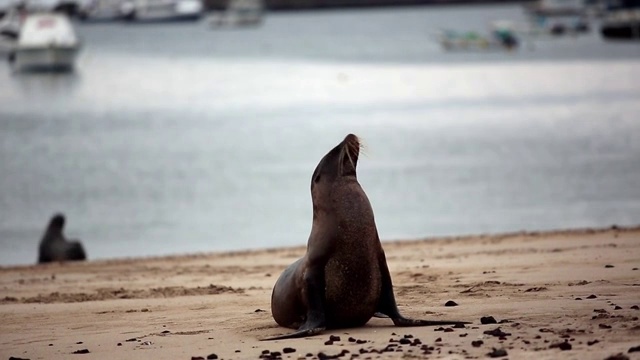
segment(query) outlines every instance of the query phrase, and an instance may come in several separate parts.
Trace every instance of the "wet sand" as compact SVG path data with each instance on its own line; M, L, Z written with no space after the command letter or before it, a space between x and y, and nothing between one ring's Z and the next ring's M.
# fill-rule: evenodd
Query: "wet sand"
M304 253L305 247L150 258L137 258L75 263L0 268L0 358L57 359L189 359L193 357L235 359L258 359L265 350L271 356L279 351L284 359L313 358L342 354L341 359L445 358L450 359L485 358L495 349L505 349L508 359L603 359L621 352L631 359L640 359L640 352L628 352L640 344L640 228L612 229L582 230L383 242L399 307L405 315L416 318L465 320L474 323L463 328L443 327L397 328L387 319L373 319L363 328L327 331L321 335L304 339L261 342L261 338L291 331L277 326L270 314L271 289L281 271ZM481 324L481 317L492 316L499 324ZM458 306L444 306L453 300ZM339 340L329 341L331 336L338 336Z

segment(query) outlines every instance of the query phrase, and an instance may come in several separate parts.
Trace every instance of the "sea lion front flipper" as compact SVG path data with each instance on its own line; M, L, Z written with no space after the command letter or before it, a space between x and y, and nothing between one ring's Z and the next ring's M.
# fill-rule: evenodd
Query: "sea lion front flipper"
M376 314L383 314L391 318L395 326L403 327L422 326L435 326L444 325L469 324L469 322L444 320L440 321L436 321L406 318L400 314L396 303L393 288L391 277L388 268L384 252L381 248L379 260L379 268L380 266L382 284L381 293L378 308L374 316L381 317Z

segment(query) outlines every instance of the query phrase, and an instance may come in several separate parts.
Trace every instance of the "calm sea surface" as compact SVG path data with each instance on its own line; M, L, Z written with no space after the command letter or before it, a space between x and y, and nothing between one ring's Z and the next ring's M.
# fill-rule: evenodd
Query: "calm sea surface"
M67 236L81 239L92 259L270 247L305 244L311 227L310 177L319 159L350 131L362 137L367 147L359 163L359 179L373 205L381 238L389 240L430 236L634 224L640 219L640 43L604 43L596 33L583 37L528 42L516 52L470 53L443 53L433 36L441 27L484 31L489 21L497 19L523 20L522 11L516 6L430 7L269 14L262 28L212 31L205 23L133 25L119 24L77 24L77 31L85 43L74 75L16 74L2 62L0 68L0 265L34 263L39 239L52 213L62 210L67 216Z

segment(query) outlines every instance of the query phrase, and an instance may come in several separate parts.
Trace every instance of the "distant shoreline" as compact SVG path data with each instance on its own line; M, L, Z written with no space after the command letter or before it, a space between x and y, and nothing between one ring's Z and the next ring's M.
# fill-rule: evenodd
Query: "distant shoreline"
M270 11L291 11L349 9L378 7L379 8L389 7L420 6L486 5L505 4L523 4L532 2L535 0L512 1L514 0L326 0L322 1L316 0L265 0L265 8ZM218 10L223 9L227 6L228 0L203 0L207 10Z
M616 233L627 233L640 232L640 224L627 226L613 225L605 227L597 227L571 228L547 230L527 230L491 233L466 234L462 235L429 236L400 239L382 239L383 248L390 247L417 244L427 242L431 244L440 243L463 242L472 242L485 239L498 240L507 240L517 238L541 238L559 236L572 236L606 234L611 232ZM163 255L137 256L126 256L110 258L89 259L87 262L98 264L116 264L127 263L131 261L164 261L186 259L192 259L212 257L231 257L273 253L285 251L295 251L304 252L307 243L298 245L221 251L188 252ZM26 264L0 265L0 272L16 270L43 266L33 263ZM65 263L70 266L76 263ZM65 264L57 264L63 266Z

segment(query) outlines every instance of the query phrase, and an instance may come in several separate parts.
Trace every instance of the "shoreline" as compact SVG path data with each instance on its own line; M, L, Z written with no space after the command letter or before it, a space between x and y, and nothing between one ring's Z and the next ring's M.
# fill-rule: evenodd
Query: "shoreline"
M479 239L507 239L515 237L531 237L565 235L598 234L610 231L623 232L629 232L640 231L640 224L624 226L614 224L606 227L589 227L565 228L550 230L526 230L491 233L468 234L460 235L428 236L416 238L398 239L385 239L381 240L383 247L387 245L399 243L408 244L430 242L471 241ZM89 258L86 262L97 263L116 263L124 261L178 260L184 258L206 257L219 255L226 256L248 255L265 252L268 253L273 253L286 250L297 250L306 249L306 241L305 244L288 246L276 246L270 247L249 249L193 252L162 255L136 256L126 256L110 258L101 258L95 259ZM44 266L35 263L21 264L0 265L0 272L7 270L14 270L36 266ZM38 255L34 252L34 256Z
M383 241L400 311L408 317L472 321L465 329L440 330L436 327L395 328L388 319L373 319L362 328L330 330L311 338L262 342L261 338L291 331L277 326L270 313L270 290L283 269L305 253L305 246L188 255L100 260L76 263L0 267L0 334L0 356L36 359L68 359L77 351L88 350L84 358L98 359L131 358L189 359L213 354L226 359L258 358L263 351L280 352L283 359L314 358L345 352L341 359L358 358L484 358L494 348L507 350L509 359L602 359L620 352L634 360L640 353L627 353L639 344L640 325L637 294L640 280L640 227L583 229ZM480 317L493 316L500 324L481 325ZM484 333L499 328L509 335L495 336ZM331 335L342 339L325 345ZM459 305L451 307L443 305L450 300ZM472 346L472 341L483 341L479 347ZM296 349L289 353L283 353L284 348ZM385 351L391 343L394 351Z

